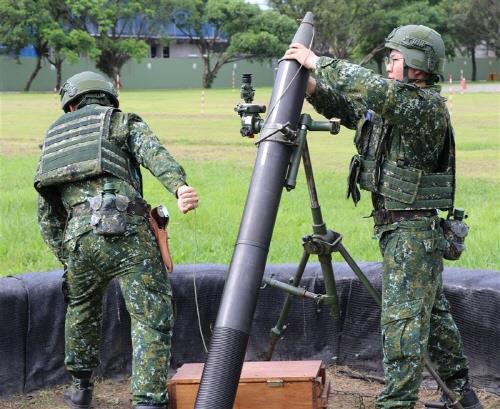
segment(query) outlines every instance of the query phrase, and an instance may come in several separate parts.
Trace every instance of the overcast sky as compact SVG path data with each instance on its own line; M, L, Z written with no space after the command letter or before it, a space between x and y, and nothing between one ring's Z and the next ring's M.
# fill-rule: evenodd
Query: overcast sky
M245 0L247 3L256 4L260 6L262 8L268 8L267 4L267 0Z

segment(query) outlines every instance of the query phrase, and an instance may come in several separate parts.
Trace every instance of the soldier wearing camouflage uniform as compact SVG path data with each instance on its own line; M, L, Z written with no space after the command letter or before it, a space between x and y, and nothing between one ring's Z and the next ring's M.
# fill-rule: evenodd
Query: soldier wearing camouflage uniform
M34 187L38 190L38 216L41 232L45 241L64 266L63 291L68 305L65 326L65 365L73 377L73 384L64 396L69 408L90 408L92 396L91 371L100 364L98 356L102 313L102 297L107 285L113 277L118 279L131 320L131 331L133 352L132 369L132 388L134 409L165 408L167 403L166 383L169 364L173 321L171 285L154 236L147 220L148 208L142 197L142 181L139 166L145 166L172 193L177 195L179 209L185 213L197 207L198 199L195 189L186 185L186 173L166 150L144 121L137 115L120 111L116 92L112 84L101 75L91 72L83 72L68 79L61 90L62 107L65 113L49 129L45 138Z
M314 72L307 86L308 101L326 118L337 117L345 127L356 130L355 143L358 153L351 161L348 194L356 203L360 198L358 187L372 192L374 227L383 257L382 325L385 379L385 388L376 401L379 408L413 408L416 404L423 371L423 356L427 352L446 384L460 396L460 402L465 409L478 409L482 407L469 384L467 359L463 354L461 337L450 313L449 304L444 295L442 282L443 254L446 244L436 209L452 209L455 189L455 165L454 136L444 98L440 96L439 77L442 73L445 51L441 35L426 26L411 25L395 28L385 42L390 53L386 59L388 78L384 78L363 67L333 58L319 57L301 44L292 44L283 58L295 59Z

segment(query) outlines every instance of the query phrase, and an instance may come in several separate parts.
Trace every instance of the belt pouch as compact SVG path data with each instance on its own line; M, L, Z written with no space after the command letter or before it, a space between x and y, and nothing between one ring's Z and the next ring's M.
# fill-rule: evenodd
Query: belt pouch
M117 194L103 193L88 199L91 210L91 218L90 223L95 234L103 236L117 236L122 235L125 233L127 226L127 208L130 201L128 197Z

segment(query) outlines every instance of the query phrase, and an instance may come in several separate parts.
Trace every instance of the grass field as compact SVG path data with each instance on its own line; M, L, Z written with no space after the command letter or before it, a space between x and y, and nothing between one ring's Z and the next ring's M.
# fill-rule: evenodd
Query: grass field
M199 90L139 91L123 91L120 96L122 110L137 112L145 119L188 173L189 183L197 188L201 199L199 210L184 216L177 211L174 198L145 170L145 196L151 204L165 203L171 212L171 247L175 263L229 263L236 238L256 152L253 141L239 137L239 119L232 109L239 100L238 90L206 90L203 103ZM0 198L0 276L31 271L44 271L61 267L40 239L36 220L36 196L32 181L44 132L60 114L58 97L50 93L0 93L0 184L2 191ZM500 100L497 93L454 94L452 117L457 136L458 176L457 206L466 208L469 215L470 234L467 240L468 250L461 260L449 265L473 268L500 269L500 148L499 118ZM363 200L356 208L345 197L347 166L354 151L352 131L344 129L338 136L321 133L309 133L309 142L320 202L327 226L344 235L344 245L355 259L372 261L380 259L377 243L371 239L372 220L364 217L370 213L370 201L368 192L362 194ZM295 191L283 194L268 261L273 263L298 262L301 252L301 236L311 233L309 202L303 175ZM256 102L268 103L271 89L257 89ZM314 113L307 105L305 111Z

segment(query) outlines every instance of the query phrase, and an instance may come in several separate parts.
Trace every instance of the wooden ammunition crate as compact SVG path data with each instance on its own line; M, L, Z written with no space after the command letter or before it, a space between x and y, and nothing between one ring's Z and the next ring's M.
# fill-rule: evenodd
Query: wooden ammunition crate
M244 362L233 409L326 409L329 390L329 382L325 383L325 368L321 361L272 361L268 362ZM184 364L171 379L168 385L171 409L193 409L204 365L200 363L193 364Z

